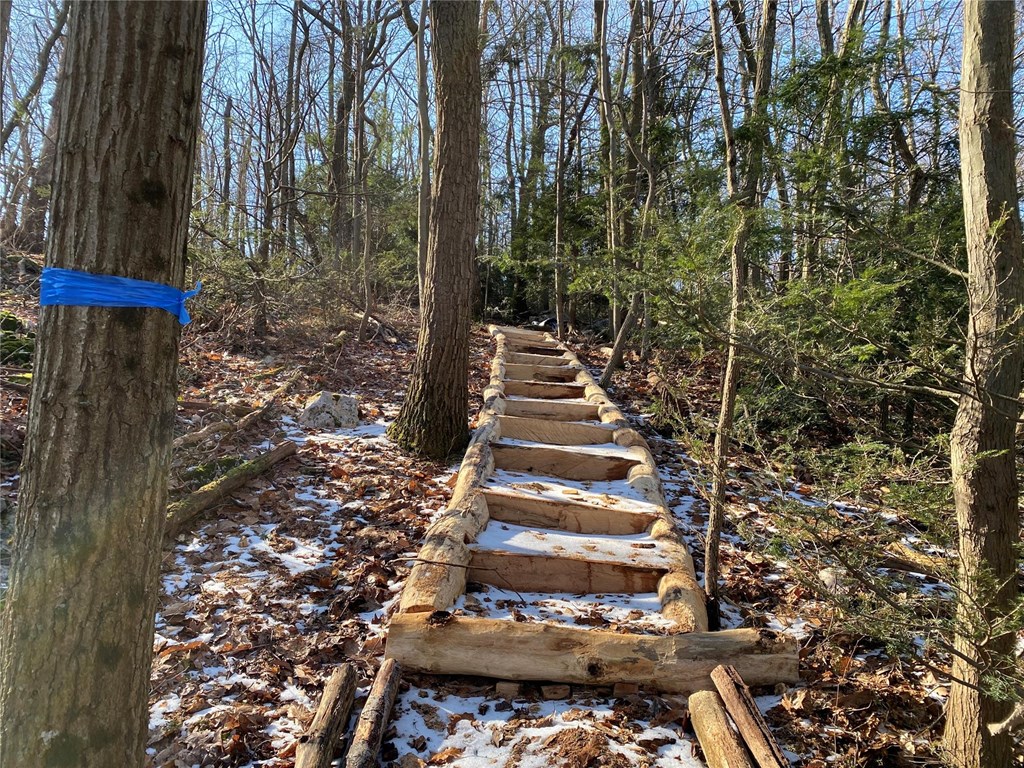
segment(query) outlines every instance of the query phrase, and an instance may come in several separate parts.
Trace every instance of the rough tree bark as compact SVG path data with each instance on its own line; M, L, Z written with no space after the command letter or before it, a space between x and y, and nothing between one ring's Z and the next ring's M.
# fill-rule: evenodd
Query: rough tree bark
M431 204L427 280L421 317L417 355L406 399L388 434L402 446L426 456L442 458L463 447L468 437L468 357L473 263L476 257L476 234L479 185L479 152L482 99L478 26L480 3L476 1L440 0L430 5L437 110L434 185Z
M0 764L7 766L139 766L143 763L148 721L147 696L175 402L179 328L175 317L159 309L43 307L10 584L0 630ZM200 2L105 3L72 3L53 205L53 229L45 257L48 265L182 285L200 94L206 5Z
M1010 702L998 700L985 690L983 676L1011 664L1015 635L1002 622L1017 596L1015 544L1019 539L1018 483L1015 471L1014 431L1018 413L1024 361L1020 316L1024 308L1024 261L1015 174L1016 157L1013 102L1014 4L999 2L965 2L960 121L961 174L969 274L969 315L965 379L968 393L961 397L951 437L953 488L959 532L959 595L951 689L944 742L954 765L969 768L1011 765L1012 740L1009 733L992 734L987 726L1006 717Z

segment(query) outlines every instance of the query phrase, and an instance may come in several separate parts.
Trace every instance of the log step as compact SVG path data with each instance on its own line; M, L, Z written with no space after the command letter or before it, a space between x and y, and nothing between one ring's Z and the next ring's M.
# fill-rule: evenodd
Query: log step
M711 671L722 662L733 665L750 685L771 685L798 682L798 645L794 639L755 629L746 629L666 635L622 634L606 630L455 616L444 611L435 613L399 614L391 618L385 656L396 659L409 671L439 674L475 675L506 680L541 680L584 685L609 685L620 682L635 683L660 692L684 694L712 689Z
M569 357L563 356L559 357L555 356L518 352L509 352L506 359L506 364L522 364L548 366L560 366L565 367L570 366L574 363ZM573 370L578 370L578 367L573 366Z
M498 416L501 438L520 440L527 440L554 445L597 445L613 442L615 426L583 422L552 421L547 419L511 416Z
M598 405L586 402L549 400L517 397L510 397L505 399L505 407L504 414L508 416L520 416L553 419L561 421L599 421L599 410Z
M527 380L561 382L573 382L577 377L579 368L573 365L541 365L508 363L505 367L505 374L508 380Z
M647 534L599 537L592 534L578 534L547 529L537 529L493 521L470 547L472 556L467 579L508 589L542 592L558 592L571 594L656 592L661 577L675 566L671 553Z
M506 396L524 396L534 398L545 398L549 399L564 398L584 398L586 386L581 384L560 382L526 381L506 378L504 382L504 392Z
M537 442L502 439L491 444L495 468L521 471L573 480L625 480L630 469L643 461L641 450L612 444L594 445L558 446Z
M660 516L657 506L641 502L634 502L616 497L589 495L579 500L563 496L546 495L542 492L499 486L488 486L482 489L490 519L519 525L552 529L578 533L612 535L637 534L646 531ZM622 503L610 505L609 500Z

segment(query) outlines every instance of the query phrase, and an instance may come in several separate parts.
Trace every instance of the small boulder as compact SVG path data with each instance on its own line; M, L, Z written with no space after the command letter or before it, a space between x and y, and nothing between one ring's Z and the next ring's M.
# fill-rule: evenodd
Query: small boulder
M350 428L356 427L359 423L358 410L358 399L354 396L322 391L308 401L299 417L299 423L304 426L317 429Z

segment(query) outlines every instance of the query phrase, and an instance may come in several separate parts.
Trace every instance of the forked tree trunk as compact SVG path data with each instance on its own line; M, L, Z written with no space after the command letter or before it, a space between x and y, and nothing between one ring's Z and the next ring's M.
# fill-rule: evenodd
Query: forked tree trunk
M951 437L953 488L959 532L959 594L951 691L947 709L945 744L954 765L969 768L1010 766L1012 743L1009 733L993 736L987 726L1006 717L1010 702L997 700L984 689L984 674L1009 667L1016 636L1003 620L1017 597L1015 545L1019 540L1019 517L1014 436L1024 360L1021 336L1021 313L1024 309L1024 262L1016 185L1013 97L1014 3L968 2L964 4L964 43L961 88L960 131L961 167L969 274L970 313L966 353L966 393L961 398Z
M3 766L142 766L147 736L149 676L175 401L179 328L176 317L160 309L55 306L42 309L13 561L0 634L0 760ZM53 228L45 258L48 265L181 285L200 99L206 5L198 2L126 3L72 3L53 203Z
M468 355L471 308L470 288L476 251L476 234L479 185L479 153L481 114L481 82L478 31L480 4L475 0L438 0L430 5L437 109L434 186L432 196L427 276L415 364L406 399L388 434L403 447L429 457L442 458L464 447L468 437Z

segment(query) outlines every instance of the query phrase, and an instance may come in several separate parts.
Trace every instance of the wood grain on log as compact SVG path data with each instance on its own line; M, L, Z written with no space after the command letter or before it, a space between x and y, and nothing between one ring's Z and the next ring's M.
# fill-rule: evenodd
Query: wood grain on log
M406 670L426 673L475 675L508 680L536 680L595 685L611 685L617 682L634 682L652 690L668 693L684 693L712 689L711 671L721 663L730 663L742 672L743 678L756 684L792 683L798 681L798 646L795 640L769 632L750 629L687 633L666 636L627 634L559 625L460 617L442 611L434 614L400 613L391 619L385 655L399 661Z
M690 695L688 704L690 719L709 768L754 768L737 733L732 730L723 703L715 691L701 691Z
M334 670L326 685L314 718L310 726L297 742L295 768L328 768L333 761L352 706L356 685L356 673L350 664L343 664Z

